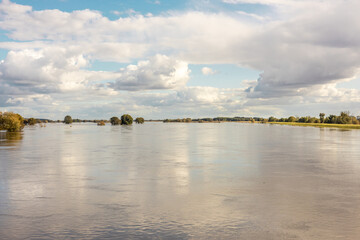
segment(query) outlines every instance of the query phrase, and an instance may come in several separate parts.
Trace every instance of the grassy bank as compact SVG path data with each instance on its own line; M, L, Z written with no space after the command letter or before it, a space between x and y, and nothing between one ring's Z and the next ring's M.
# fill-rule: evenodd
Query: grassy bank
M360 129L360 125L350 124L336 124L318 123L307 123L289 122L269 122L269 124L287 125L294 126L313 127L320 127L333 128L352 129Z

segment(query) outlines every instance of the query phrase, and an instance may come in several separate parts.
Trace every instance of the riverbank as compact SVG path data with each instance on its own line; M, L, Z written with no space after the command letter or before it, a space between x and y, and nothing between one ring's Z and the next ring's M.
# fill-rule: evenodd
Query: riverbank
M351 129L360 129L360 125L350 124L336 124L318 123L307 123L289 122L267 122L270 124L287 125L294 126L311 127L330 128L334 128Z

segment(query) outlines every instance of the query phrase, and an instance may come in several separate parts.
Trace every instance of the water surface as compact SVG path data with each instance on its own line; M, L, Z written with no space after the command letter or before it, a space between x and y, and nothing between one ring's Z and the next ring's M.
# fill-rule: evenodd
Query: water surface
M21 133L0 133L0 239L204 239L360 239L360 131L253 124L225 123L188 124L182 123L146 123L142 125L99 127L93 124L47 124L46 128L28 127Z

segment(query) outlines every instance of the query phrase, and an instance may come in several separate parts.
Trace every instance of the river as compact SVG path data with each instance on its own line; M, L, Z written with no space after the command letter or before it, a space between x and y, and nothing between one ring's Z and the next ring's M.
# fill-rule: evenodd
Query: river
M360 239L360 130L347 130L240 123L148 123L130 126L98 126L89 123L68 125L48 123L46 127L26 127L22 133L0 133L0 239L327 239Z

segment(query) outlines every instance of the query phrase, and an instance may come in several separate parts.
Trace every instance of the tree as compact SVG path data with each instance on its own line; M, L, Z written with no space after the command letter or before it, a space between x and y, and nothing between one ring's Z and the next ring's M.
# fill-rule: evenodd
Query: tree
M73 121L71 116L67 115L64 119L64 123L67 124L71 124Z
M336 123L343 124L351 124L352 122L351 115L350 117L350 112L348 111L343 111L338 118L338 122Z
M1 113L0 111L0 130L5 130L9 132L14 132L19 131L24 128L24 118L20 115L15 113L9 112Z
M319 122L324 123L325 117L325 113L321 113L319 114L320 120L321 121Z
M111 125L120 125L121 124L121 120L117 117L115 117L115 116L111 118L110 121Z
M338 117L335 115L331 115L325 119L325 123L330 123L334 124L338 122L337 121Z
M121 116L121 124L124 125L131 125L133 123L133 119L129 114L125 114Z
M268 122L276 122L279 120L274 117L272 115L270 118L269 116Z
M140 117L137 117L135 120L136 123L139 124L143 124L144 122L144 118Z
M294 116L290 116L287 120L287 122L296 122L296 118Z

